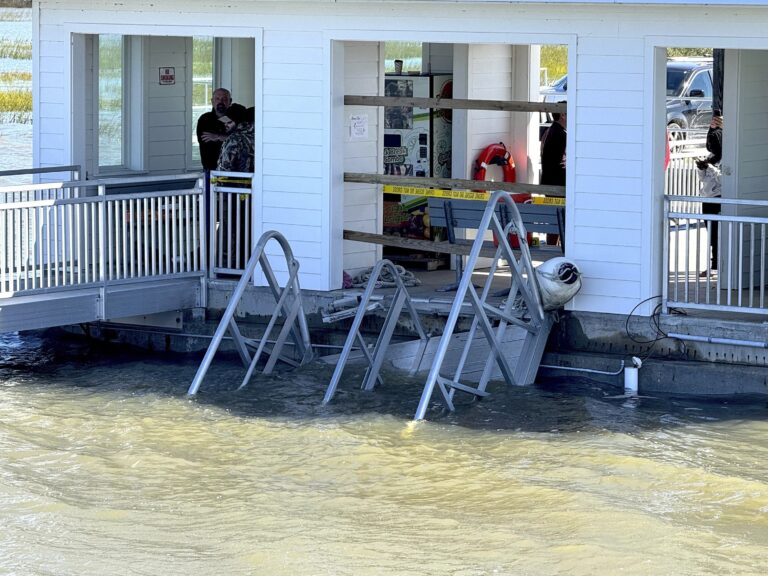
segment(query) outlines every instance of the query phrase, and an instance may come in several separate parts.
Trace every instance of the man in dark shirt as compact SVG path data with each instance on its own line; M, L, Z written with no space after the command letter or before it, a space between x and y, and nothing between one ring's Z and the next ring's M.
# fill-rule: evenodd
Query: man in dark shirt
M553 121L551 125L544 134L541 147L541 162L542 170L540 183L544 185L550 185L565 186L566 173L565 168L566 140L566 113L553 113Z
M224 115L231 104L231 96L229 91L223 88L217 88L214 92L211 100L212 110L203 114L199 119L196 128L197 138L200 149L201 161L204 169L208 171L216 169L222 145L227 136L225 125L218 119Z
M567 138L566 129L566 113L553 113L553 122L544 134L541 145L541 175L540 184L547 185L566 186L566 142ZM547 245L557 245L560 239L558 234L547 234Z

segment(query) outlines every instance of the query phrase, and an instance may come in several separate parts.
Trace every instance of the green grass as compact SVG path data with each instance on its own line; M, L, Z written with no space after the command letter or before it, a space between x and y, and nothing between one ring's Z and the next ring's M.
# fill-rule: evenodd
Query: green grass
M0 91L0 112L32 112L32 95L31 91L14 89L15 90Z
M32 76L31 72L15 71L7 71L3 72L0 72L0 84L10 84L20 82L29 82L32 80Z
M713 49L709 48L669 48L667 51L667 57L712 57L713 53Z
M195 76L212 76L213 68L213 37L193 37L193 67Z
M32 4L32 0L0 0L0 8L31 8Z
M421 58L422 54L422 43L418 42L387 42L385 46L385 59L401 59L403 60L415 58Z
M551 83L567 73L567 46L563 45L541 45L541 60L540 67L546 68L548 81Z

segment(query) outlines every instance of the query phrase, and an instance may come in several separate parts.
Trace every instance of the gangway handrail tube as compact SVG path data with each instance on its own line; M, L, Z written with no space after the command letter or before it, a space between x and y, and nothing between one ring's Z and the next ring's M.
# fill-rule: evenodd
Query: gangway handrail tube
M189 276L199 277L204 281L207 271L205 259L206 243L201 203L204 192L199 177L186 174L151 178L112 179L91 181L86 185L96 188L96 194L69 198L53 198L0 203L0 214L21 214L24 218L14 220L23 226L25 235L14 239L14 243L36 247L28 253L10 244L0 256L3 267L0 288L4 297L37 294L49 289L105 287L115 282L152 281ZM195 180L194 186L176 190L142 191L106 195L106 186L119 181L134 183L140 180L143 184ZM1 190L16 191L67 188L83 189L83 181L75 182L14 186ZM165 230L164 237L155 236Z
M106 178L87 180L71 180L55 182L8 185L0 188L0 192L7 192L33 190L40 190L70 188L84 188L114 185L160 183L198 179L202 177L201 173L197 172L191 172L182 174L158 176L126 177L124 178Z
M665 201L676 201L702 203L713 203L725 205L759 206L768 207L768 200L748 200L731 198L717 197L687 196L683 195L664 195ZM697 213L696 218L701 218L701 215Z
M64 166L38 167L36 168L18 169L0 171L0 177L22 175L31 175L66 172L81 173L81 165L66 165Z
M298 281L299 262L294 258L292 250L286 238L279 232L272 230L264 233L254 248L247 263L243 274L235 288L203 359L187 392L188 396L196 395L217 351L228 330L232 331L235 345L243 363L248 367L248 377L252 372L252 367L255 363L248 353L245 341L240 333L234 318L238 305L256 270L260 263L278 304L274 312L273 317L285 311L286 325L292 316L298 322L300 333L297 337L291 321L290 329L283 329L278 338L278 342L272 350L270 361L276 360L287 333L292 332L297 345L303 349L304 360L311 358L311 345L307 320L301 302L301 292ZM276 240L283 251L284 256L290 271L290 286L296 310L285 310L283 294L277 289L277 281L265 253L265 247L270 240ZM289 284L285 285L283 293L289 289ZM271 368L269 362L266 371ZM269 336L265 332L264 339ZM259 350L264 349L260 345Z
M171 196L177 197L192 196L201 196L204 191L195 189L196 190L173 190L153 192L141 192L112 195L105 195L70 198L50 199L0 203L0 209L18 209L57 206L76 204L87 204L130 200L160 198Z
M106 185L105 186L113 185L153 183L158 181L158 183L189 180L202 178L202 173L196 171L187 173L158 176L117 177L113 178L104 178L66 182L65 185L70 185L73 187L86 187Z
M674 308L735 312L763 315L768 307L765 290L768 285L768 262L766 248L768 217L748 214L736 215L725 213L699 213L692 205L712 204L739 208L758 208L759 212L765 213L768 201L714 197L716 198L673 195L664 195L664 230L662 260L662 311L664 315ZM720 231L715 245L712 240L715 230ZM715 247L719 251L715 260Z

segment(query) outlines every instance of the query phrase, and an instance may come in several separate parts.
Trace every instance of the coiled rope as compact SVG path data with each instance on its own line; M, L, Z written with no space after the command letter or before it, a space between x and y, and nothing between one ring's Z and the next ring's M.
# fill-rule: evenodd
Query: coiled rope
M396 287L397 283L389 267L383 267L378 279L375 284L375 288L387 288ZM411 272L399 265L394 266L404 286L409 287L417 286L421 285L421 281ZM367 286L370 279L373 267L371 267L360 272L353 277L352 283L353 287L363 287Z

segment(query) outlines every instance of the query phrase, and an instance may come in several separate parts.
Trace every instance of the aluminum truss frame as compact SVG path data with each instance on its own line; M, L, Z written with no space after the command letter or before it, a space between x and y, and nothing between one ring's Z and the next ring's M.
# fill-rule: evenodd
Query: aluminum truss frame
M420 344L411 369L411 374L415 374L425 350L429 339L424 330L417 312L408 292L395 266L391 261L385 259L377 262L372 271L366 288L362 296L351 327L323 400L323 404L330 402L334 395L355 343L359 343L360 348L369 365L363 378L361 389L371 391L377 382L382 383L380 373L385 355L403 308L407 308L419 337ZM363 320L367 312L371 310L371 301L378 279L386 268L397 283L395 292L389 303L389 309L372 353L369 349L360 331ZM379 302L379 306L386 307L385 302Z
M417 420L424 419L435 388L439 389L447 409L454 410L453 397L456 390L480 397L487 396L486 388L496 365L506 382L511 385L531 384L535 378L549 333L554 321L554 313L544 313L538 282L527 242L527 232L519 212L510 194L499 190L491 195L458 285L455 298L429 372L415 416ZM474 318L456 369L450 377L440 373L455 332L458 318L468 297ZM482 375L476 387L461 383L461 377L467 360L473 353L472 348L476 335L484 338L490 348ZM485 283L479 294L472 282L472 276L477 266L486 230L492 230L498 243L496 254ZM507 298L499 307L488 302L491 285L501 259L508 263L511 275L511 287ZM513 370L502 349L505 334L510 324L526 331L521 353ZM510 220L503 226L496 212L498 202L504 202L509 208ZM510 234L517 234L520 250L515 254L510 245Z
M228 331L247 372L238 390L244 387L250 379L262 355L266 353L269 357L263 370L263 374L271 374L278 360L294 365L304 365L313 358L313 351L310 339L308 326L302 302L298 277L299 263L294 257L289 244L283 235L275 231L267 231L260 238L249 259L244 272L236 287L198 370L188 390L188 396L196 395L217 351ZM234 318L237 307L258 266L260 266L276 302L274 311L261 339L257 340L243 337ZM265 251L265 247L270 240L274 240L281 246L287 265L289 276L284 286L280 286ZM296 352L294 356L300 358L299 363L281 353L290 336ZM269 337L278 326L278 320L282 317L282 323L275 342L269 342ZM255 352L251 356L250 348L255 348Z

